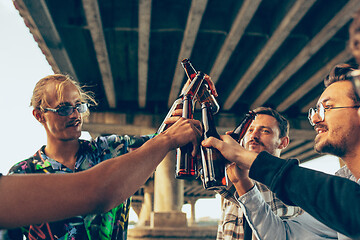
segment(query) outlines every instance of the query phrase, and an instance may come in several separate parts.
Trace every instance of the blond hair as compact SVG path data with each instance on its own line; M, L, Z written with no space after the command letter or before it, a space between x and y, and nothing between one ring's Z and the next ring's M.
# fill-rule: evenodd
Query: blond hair
M83 90L79 83L72 79L70 76L61 74L53 74L55 75L50 75L43 78L38 81L35 86L31 100L30 106L31 106L35 109L43 110L45 108L50 107L46 97L46 87L50 84L54 82L57 94L56 99L62 101L63 97L63 90L65 86L72 85L76 88L80 96L81 101L90 105L98 105L94 97L92 92L88 91L87 92Z

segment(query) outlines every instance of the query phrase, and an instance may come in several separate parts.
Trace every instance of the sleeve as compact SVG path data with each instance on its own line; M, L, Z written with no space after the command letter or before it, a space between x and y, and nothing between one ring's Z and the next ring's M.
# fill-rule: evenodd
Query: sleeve
M331 228L352 238L360 238L360 218L357 216L360 211L360 204L356 204L360 198L360 186L354 182L344 178L327 174L298 166L298 160L292 159L287 161L273 156L266 152L261 152L255 160L250 169L249 177L266 185L285 203L292 205L298 205L311 215Z
M308 239L337 239L337 232L327 227L309 215L305 213L296 217L284 220L275 214L271 210L270 206L263 199L257 187L255 187L238 199L243 210L246 218L257 238L261 240L274 239L284 240L287 239L297 240Z
M147 141L155 136L156 135L144 135L142 136L128 136L129 142L129 148L136 148L140 147Z
M229 181L229 186L228 186L225 188L219 190L215 190L220 196L227 200L228 200L233 203L237 205L238 205L238 203L235 197L236 190L233 184Z
M36 167L34 163L34 157L31 157L27 159L19 162L13 165L9 170L7 174L7 175L18 174L36 173Z

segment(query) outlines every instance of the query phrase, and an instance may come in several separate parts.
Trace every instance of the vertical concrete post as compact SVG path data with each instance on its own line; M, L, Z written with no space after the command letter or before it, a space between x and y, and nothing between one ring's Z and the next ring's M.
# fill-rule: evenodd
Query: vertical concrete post
M188 201L191 207L191 214L188 224L189 226L193 226L196 225L196 221L195 206L197 199L198 198L190 198L189 201Z
M186 214L181 211L184 201L184 184L183 180L175 179L175 174L176 152L174 151L170 151L160 165L157 168L155 172L154 189L154 212L152 213L151 226L153 227L157 227L186 226Z
M137 225L140 226L149 226L150 224L150 220L151 212L153 211L154 187L154 181L153 179L149 179L144 186L144 198L139 216Z

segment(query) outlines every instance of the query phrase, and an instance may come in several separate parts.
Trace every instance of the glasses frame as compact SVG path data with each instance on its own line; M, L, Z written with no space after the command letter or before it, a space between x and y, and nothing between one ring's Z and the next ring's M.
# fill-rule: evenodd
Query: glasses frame
M88 111L88 107L89 107L87 103L82 103L75 106L68 105L62 106L56 109L50 108L43 108L44 112L49 111L56 113L60 116L69 116L74 113L75 109L76 110L80 113L86 113L84 112ZM65 108L72 109L72 111L68 114L64 114L60 113L63 111L62 110L60 110Z
M319 103L319 106L316 108L310 108L308 112L308 118L311 125L313 126L317 125L312 121L312 119L317 113L320 118L321 122L325 120L325 114L326 110L336 109L351 108L360 108L360 105L348 106L338 107L334 107L328 106L330 107L324 107L323 103Z

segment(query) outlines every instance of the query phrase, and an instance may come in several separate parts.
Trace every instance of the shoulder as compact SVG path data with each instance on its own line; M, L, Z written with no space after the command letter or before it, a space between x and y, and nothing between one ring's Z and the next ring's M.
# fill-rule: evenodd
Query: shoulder
M35 164L34 160L35 160L34 156L33 156L29 158L21 161L13 165L10 169L8 173L8 174L21 173L28 173L33 172L34 169L36 164Z
M336 172L335 175L343 177L351 180L356 181L356 179L346 165L345 165Z

